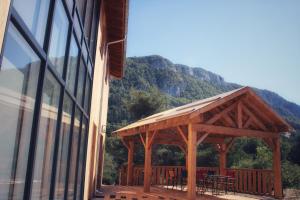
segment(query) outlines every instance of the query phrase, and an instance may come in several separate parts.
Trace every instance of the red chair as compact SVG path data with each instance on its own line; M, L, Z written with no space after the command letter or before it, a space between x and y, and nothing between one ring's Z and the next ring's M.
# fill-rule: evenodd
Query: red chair
M228 176L227 181L226 193L228 191L233 191L235 195L235 185L236 181L235 176L235 171L231 170L227 170L226 172L226 176Z

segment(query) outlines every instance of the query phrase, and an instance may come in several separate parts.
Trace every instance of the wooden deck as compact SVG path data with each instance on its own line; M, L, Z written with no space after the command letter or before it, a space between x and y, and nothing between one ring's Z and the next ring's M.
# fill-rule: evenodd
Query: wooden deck
M137 186L102 186L101 191L105 198L95 198L94 200L110 199L109 196L112 195L117 195L117 197L121 198L121 196L126 196L126 199L132 199L133 197L139 199L156 200L160 199L161 200L165 199L166 200L187 200L187 193L188 192L174 189L169 189L162 187L157 186L151 187L150 192L144 193L143 191L143 187ZM225 194L221 194L216 196L210 195L212 193L208 192L203 195L198 194L196 198L198 200L218 200L222 199L239 200L270 200L274 198L260 196L250 195L238 193L235 194L231 193Z

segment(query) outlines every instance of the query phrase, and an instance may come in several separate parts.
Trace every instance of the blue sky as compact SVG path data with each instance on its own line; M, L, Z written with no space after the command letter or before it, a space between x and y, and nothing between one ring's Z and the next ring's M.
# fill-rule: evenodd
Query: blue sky
M287 99L300 105L300 0L130 0L128 33L127 56L142 56L155 54L163 56L169 59L173 62L206 69L221 75L228 81L274 91Z

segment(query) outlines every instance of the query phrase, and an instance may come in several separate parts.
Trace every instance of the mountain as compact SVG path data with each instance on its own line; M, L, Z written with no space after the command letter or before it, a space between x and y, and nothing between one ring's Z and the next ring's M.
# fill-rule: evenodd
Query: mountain
M133 57L127 58L125 73L125 77L121 80L114 80L111 82L111 86L109 102L109 110L108 121L113 124L120 123L125 119L129 121L127 111L123 101L129 98L129 93L130 89L146 91L153 87L157 88L166 95L169 100L168 105L172 107L178 106L192 101L205 98L238 88L243 86L233 83L227 82L219 75L206 70L202 68L195 68L180 64L175 64L165 58L155 55L150 56L140 57ZM300 129L300 106L285 99L272 91L264 90L253 88L259 96L260 96L276 111L297 129Z

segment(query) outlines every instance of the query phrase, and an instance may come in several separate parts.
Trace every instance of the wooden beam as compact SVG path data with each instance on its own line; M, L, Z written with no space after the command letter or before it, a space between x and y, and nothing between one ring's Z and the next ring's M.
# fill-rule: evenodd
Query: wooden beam
M144 192L150 192L151 179L152 175L151 157L152 152L152 148L147 148L151 145L149 144L150 140L150 133L148 130L146 133L145 154L145 158L144 171Z
M234 137L232 138L231 139L226 145L226 150L225 150L227 154L233 144L235 139Z
M220 175L225 176L226 174L226 148L227 148L225 143L222 143L220 147L219 156L219 165Z
M275 147L273 142L272 139L268 138L263 138L263 140L268 147L273 151L275 150Z
M236 107L237 103L233 103L233 104L226 108L222 111L220 113L216 114L206 122L204 123L208 124L212 124L214 123L225 115L229 112L231 111Z
M243 128L247 129L250 125L252 121L250 115L249 117L245 123L244 122Z
M197 146L203 142L203 140L206 140L204 139L208 137L207 136L210 134L208 133L203 134L200 138L199 138L197 142Z
M158 131L154 131L152 134L151 139L150 137L149 147L148 148L152 146L155 136Z
M242 104L241 105L245 113L250 116L254 123L255 123L263 130L267 130L266 126L250 111L247 107Z
M278 133L262 131L252 130L246 129L242 129L232 128L220 126L211 125L201 124L194 124L194 128L198 131L211 132L209 133L216 134L226 135L237 136L245 136L249 137L266 138L278 138L279 136L279 134Z
M197 146L196 142L197 138L197 133L193 127L193 124L188 124L188 163L188 174L187 193L187 199L190 200L195 200L196 198L196 156Z
M232 126L230 127L237 127L236 124L228 114L227 112L227 114L223 116L224 120Z
M143 137L140 133L139 136L144 147L145 149L146 147L146 145Z
M274 194L275 198L281 199L283 197L282 188L281 168L281 160L280 143L280 138L275 138L277 139L273 139L274 144L273 157L273 164L274 182Z
M177 130L179 134L187 145L188 141L187 138L182 129L178 126L177 125Z
M125 138L121 138L121 141L126 148L129 149L129 146L128 145L124 139Z
M237 105L237 120L238 128L242 128L243 127L242 120L243 116L242 115L242 108L240 100Z
M133 175L133 167L134 151L134 143L133 141L129 141L128 156L127 174L127 185L132 185Z

